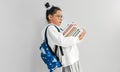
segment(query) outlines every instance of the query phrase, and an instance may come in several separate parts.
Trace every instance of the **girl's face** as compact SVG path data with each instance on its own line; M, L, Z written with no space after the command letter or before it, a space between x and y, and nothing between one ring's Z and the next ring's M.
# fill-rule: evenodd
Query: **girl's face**
M52 23L57 25L60 26L62 21L62 11L58 10L57 10L55 14L52 15L48 15L49 21L49 23Z

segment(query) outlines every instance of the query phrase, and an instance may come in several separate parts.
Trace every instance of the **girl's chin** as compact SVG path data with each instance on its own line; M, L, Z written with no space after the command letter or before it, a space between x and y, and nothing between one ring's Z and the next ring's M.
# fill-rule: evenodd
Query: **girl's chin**
M53 23L56 24L58 26L62 25L61 24L61 22L57 23Z

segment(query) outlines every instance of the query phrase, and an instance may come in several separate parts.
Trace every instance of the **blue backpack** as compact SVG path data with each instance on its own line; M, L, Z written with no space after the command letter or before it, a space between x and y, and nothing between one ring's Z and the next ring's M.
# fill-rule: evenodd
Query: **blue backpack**
M56 54L58 47L59 46L55 45L55 51L54 53L48 44L47 34L47 30L50 25L48 26L47 27L45 31L45 37L43 38L45 38L43 42L40 47L41 53L41 57L44 62L47 66L50 71L51 72L53 72L56 68L61 67L62 67L62 65L60 61L59 60L59 56L58 58ZM59 47L61 54L62 56L63 54L62 48L60 45ZM57 28L58 32L60 32L60 30L56 27L58 26L53 25Z

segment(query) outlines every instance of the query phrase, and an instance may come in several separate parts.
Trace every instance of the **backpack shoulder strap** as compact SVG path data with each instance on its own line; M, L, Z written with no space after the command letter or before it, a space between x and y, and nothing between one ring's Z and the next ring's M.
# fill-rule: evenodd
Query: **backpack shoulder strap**
M62 48L62 46L59 46L62 57L64 54ZM55 45L55 55L57 53L58 45ZM58 27L54 25L58 31L59 33L60 31Z
M50 25L48 26L47 27L45 31L45 39L46 43L49 47L51 51L52 51L48 43L47 34L47 30ZM64 55L62 48L62 46L59 46L61 54L62 55ZM55 45L55 55L57 53L58 45ZM54 25L55 27L58 31L59 33L60 31L58 27Z
M50 25L49 24L45 30L45 41L48 42L47 35L47 30L49 26L52 26ZM58 27L54 25L58 32L60 32L59 28Z
M54 25L58 31L59 33L60 31L58 27Z

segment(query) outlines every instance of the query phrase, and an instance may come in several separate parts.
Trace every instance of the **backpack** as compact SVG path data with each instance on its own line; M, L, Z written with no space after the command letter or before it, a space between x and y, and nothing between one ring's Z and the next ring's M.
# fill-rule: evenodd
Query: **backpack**
M62 67L62 65L60 61L59 62L59 57L57 57L56 52L58 48L57 44L56 46L55 44L55 52L53 52L48 43L47 34L47 30L50 25L48 26L47 27L45 31L45 37L43 38L45 38L43 42L40 47L41 53L41 57L43 61L47 66L50 71L51 72L52 72L57 68ZM60 49L61 55L63 55L62 47L60 46L59 45ZM58 27L54 25L58 31L59 32L61 31L57 28Z

